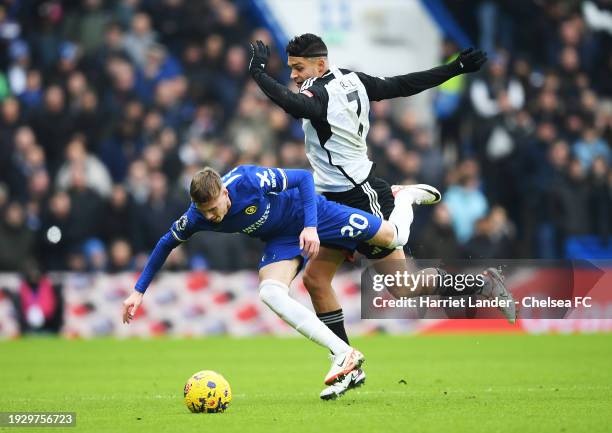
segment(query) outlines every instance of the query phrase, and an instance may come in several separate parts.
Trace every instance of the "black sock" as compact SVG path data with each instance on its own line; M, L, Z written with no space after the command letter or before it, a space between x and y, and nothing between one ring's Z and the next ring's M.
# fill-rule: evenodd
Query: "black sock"
M485 284L490 284L490 278L485 278L484 284L480 284L476 278L473 279L473 284L462 284L461 287L455 287L455 284L449 282L454 281L455 276L440 268L436 268L439 278L437 281L435 292L436 295L453 297L451 296L461 296L470 295L481 292Z
M334 311L318 314L317 313L317 317L337 336L349 345L349 340L345 330L344 323L344 317L342 308Z

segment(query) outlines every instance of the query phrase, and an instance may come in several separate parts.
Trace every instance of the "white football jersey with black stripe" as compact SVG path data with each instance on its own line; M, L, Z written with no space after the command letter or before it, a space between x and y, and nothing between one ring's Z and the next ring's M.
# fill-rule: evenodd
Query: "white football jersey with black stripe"
M369 174L373 164L368 158L365 138L369 130L369 101L366 89L356 73L349 71L342 71L336 67L332 67L323 77L307 79L303 84L299 92L312 95L309 89L314 93L319 86L324 86L328 96L326 120L303 119L303 128L305 135L306 154L314 171L314 176L317 192L340 192L349 190L365 181Z

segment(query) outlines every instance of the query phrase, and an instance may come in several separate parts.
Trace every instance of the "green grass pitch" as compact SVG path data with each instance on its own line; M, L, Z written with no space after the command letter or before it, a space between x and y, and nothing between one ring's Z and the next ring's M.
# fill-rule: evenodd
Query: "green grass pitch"
M354 339L353 343L366 354L367 384L338 400L325 402L318 399L324 375L329 366L325 350L300 338L228 338L129 340L100 339L87 341L44 338L28 338L0 343L0 411L77 411L77 426L73 428L44 428L45 432L238 432L242 433L279 431L298 432L602 432L612 429L612 335L561 335L545 336L495 335L409 337L374 336ZM190 374L203 369L217 370L229 380L234 396L228 412L222 414L191 414L183 404L182 387ZM9 431L40 431L34 428L13 429Z

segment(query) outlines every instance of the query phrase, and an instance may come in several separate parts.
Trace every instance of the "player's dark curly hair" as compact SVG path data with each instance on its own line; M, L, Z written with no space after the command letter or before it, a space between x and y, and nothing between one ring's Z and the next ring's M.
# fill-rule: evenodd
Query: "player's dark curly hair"
M302 57L326 57L328 53L327 46L319 36L310 33L306 33L295 37L288 42L286 49L287 56Z

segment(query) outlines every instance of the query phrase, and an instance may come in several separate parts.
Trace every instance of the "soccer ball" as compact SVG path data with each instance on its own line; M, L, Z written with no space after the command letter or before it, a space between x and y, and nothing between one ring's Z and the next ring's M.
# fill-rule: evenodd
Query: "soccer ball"
M184 387L184 400L187 407L192 413L218 413L223 412L227 409L232 398L231 389L229 384L223 376L213 371L205 370L196 373L189 378Z

